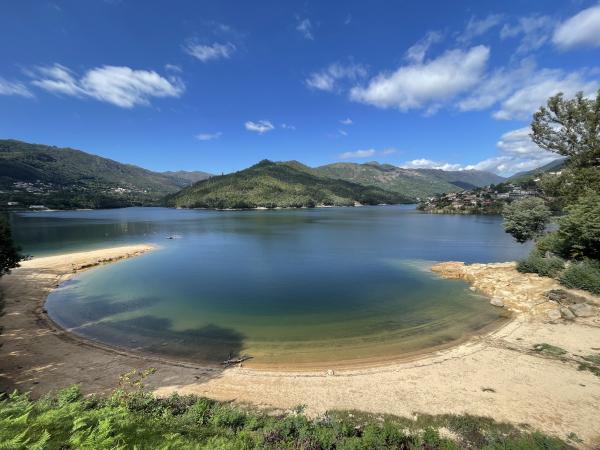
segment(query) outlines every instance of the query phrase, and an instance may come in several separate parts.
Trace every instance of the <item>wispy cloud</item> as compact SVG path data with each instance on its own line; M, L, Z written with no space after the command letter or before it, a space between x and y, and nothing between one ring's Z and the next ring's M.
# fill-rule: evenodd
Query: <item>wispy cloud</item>
M221 59L229 59L236 49L236 46L230 42L222 43L215 42L211 44L203 44L191 41L184 45L184 51L195 58L203 62Z
M339 159L345 160L346 159L361 159L374 157L379 156L388 156L397 152L397 149L390 147L379 151L373 148L350 151L344 152L339 155Z
M513 24L504 24L500 32L500 36L503 40L520 37L520 43L516 50L516 54L524 54L538 49L548 42L556 25L555 21L548 16L533 16L521 17L517 19L517 22Z
M339 121L339 122L344 125L351 125L353 124L353 120L351 118L348 118L344 119Z
M600 47L600 3L581 11L577 14L571 17L558 26L553 36L553 42L561 49L566 50L578 47Z
M298 23L296 27L296 30L300 32L303 36L306 39L310 40L314 40L313 29L312 23L311 23L310 19L307 18L301 19L298 18Z
M436 161L424 158L407 161L399 166L403 168L414 169L434 169L450 171L451 170L463 170L462 166L459 164L453 164L445 162Z
M382 73L372 78L367 86L355 86L350 92L350 98L355 101L369 104L382 108L396 108L402 111L426 108L430 111L434 111L446 102L476 85L483 77L490 52L489 48L484 46L476 46L466 50L457 49L448 51L435 59L425 62L402 66L392 73Z
M364 150L359 150L343 152L339 156L340 159L353 159L366 158L374 156L376 154L376 150L374 149L362 149Z
M12 95L30 98L34 96L32 92L21 82L12 82L0 77L0 95L4 95L8 96Z
M290 124L282 123L281 126L282 129L292 130L296 130L296 128L295 126Z
M437 31L429 31L424 37L408 49L405 56L408 61L412 63L422 63L425 58L427 52L432 45L441 41L443 37L442 33Z
M143 70L135 70L125 66L102 66L88 70L84 75L80 77L68 68L59 64L53 66L39 67L29 72L34 79L31 83L40 88L53 93L77 97L86 97L109 103L124 108L130 108L140 105L149 105L151 98L180 97L185 90L185 86L179 78L174 76L166 78L153 71Z
M271 122L267 120L261 120L257 121L249 121L245 122L244 127L245 125L246 130L258 133L259 134L263 134L270 131L274 130L275 126Z
M599 81L587 76L587 72L583 70L569 73L556 69L542 69L533 74L502 102L499 109L493 114L494 118L503 120L518 119L529 119L534 112L546 103L549 97L561 92L570 97L580 90L586 95L591 97L600 86Z
M342 82L347 80L352 81L365 77L367 74L366 68L361 65L352 63L347 65L336 62L330 65L326 68L320 71L314 72L305 80L306 85L312 89L333 92L338 90Z
M457 40L462 43L468 43L475 38L483 35L493 28L499 25L503 19L503 15L499 14L491 14L483 18L477 18L473 16L470 18L463 32L459 34Z
M213 133L201 133L196 135L196 139L202 141L208 141L217 139L221 137L222 136L222 132L217 132Z

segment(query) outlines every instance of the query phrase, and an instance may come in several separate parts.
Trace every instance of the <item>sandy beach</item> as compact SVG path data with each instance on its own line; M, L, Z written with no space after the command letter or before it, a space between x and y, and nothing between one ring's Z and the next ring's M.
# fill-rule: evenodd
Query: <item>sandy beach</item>
M129 353L82 340L56 327L45 315L43 304L50 291L80 271L140 255L154 248L145 244L38 258L28 261L0 281L5 307L0 321L3 331L0 337L0 390L30 391L35 396L76 383L81 384L84 392L105 392L114 388L120 374L135 368L155 367L157 371L148 384L161 396L174 392L198 394L221 400L231 400L267 408L287 409L303 403L308 413L314 415L335 409L351 409L408 416L416 414L468 413L529 426L564 439L570 433L577 433L583 449L600 446L600 420L597 413L600 400L600 378L589 371L577 370L580 356L600 353L600 318L598 314L598 298L578 292L572 292L590 304L594 314L572 320L562 320L558 304L544 295L548 290L561 288L554 280L517 272L513 263L465 265L461 263L444 263L433 267L443 277L464 279L476 290L493 298L513 313L513 319L501 328L482 336L476 336L456 346L420 356L409 361L345 370L332 370L327 367L309 371L261 370L237 367L224 370ZM560 358L533 350L534 345L543 343L560 347L568 352Z

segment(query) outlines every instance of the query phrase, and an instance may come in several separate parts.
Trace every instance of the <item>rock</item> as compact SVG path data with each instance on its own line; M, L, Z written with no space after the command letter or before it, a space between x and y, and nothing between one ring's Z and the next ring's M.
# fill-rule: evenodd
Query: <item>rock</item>
M560 310L561 315L563 319L568 320L573 320L575 319L575 315L573 314L569 308L565 307L561 307Z
M503 307L505 306L503 301L499 298L497 297L495 297L490 300L490 304L497 307Z
M547 316L550 321L555 321L561 319L562 315L560 311L556 309L555 309L548 312Z
M595 309L591 306L589 304L583 303L577 303L579 304L574 304L569 306L569 308L575 316L580 317L589 317L595 315Z
M334 376L335 374L333 370L332 369L328 369L330 370L327 370L327 375L330 376Z
M548 299L564 305L568 305L584 303L586 300L585 298L576 294L571 293L562 289L554 289L549 291L544 294Z

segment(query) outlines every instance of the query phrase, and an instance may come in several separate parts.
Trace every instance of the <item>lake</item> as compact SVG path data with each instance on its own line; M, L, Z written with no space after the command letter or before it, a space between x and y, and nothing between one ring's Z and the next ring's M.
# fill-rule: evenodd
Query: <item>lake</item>
M197 362L217 363L232 355L248 354L254 358L247 365L258 367L336 367L363 362L372 363L401 357L451 343L499 324L503 313L459 280L442 280L428 270L433 261L454 260L470 262L510 261L524 256L529 248L516 244L503 230L501 218L490 216L434 215L420 213L411 206L371 207L254 211L179 210L160 208L131 208L111 210L43 212L12 214L11 219L15 239L30 255L39 256L135 243L155 243L159 248L142 256L103 266L77 275L50 294L46 305L50 318L73 333L114 346Z

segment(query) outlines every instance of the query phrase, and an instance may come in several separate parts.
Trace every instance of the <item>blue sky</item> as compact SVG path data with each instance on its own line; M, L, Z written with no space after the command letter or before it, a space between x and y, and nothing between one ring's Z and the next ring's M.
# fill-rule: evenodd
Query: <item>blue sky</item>
M374 160L406 167L475 168L506 174L535 167L551 160L553 156L536 148L526 135L531 115L549 96L563 90L568 96L580 90L591 96L600 86L600 2L577 0L501 1L289 1L174 1L93 0L49 1L2 1L0 19L3 37L0 48L0 137L61 146L69 146L155 170L202 170L218 173L242 169L264 158L276 160L296 159L313 166L338 161L364 162Z

